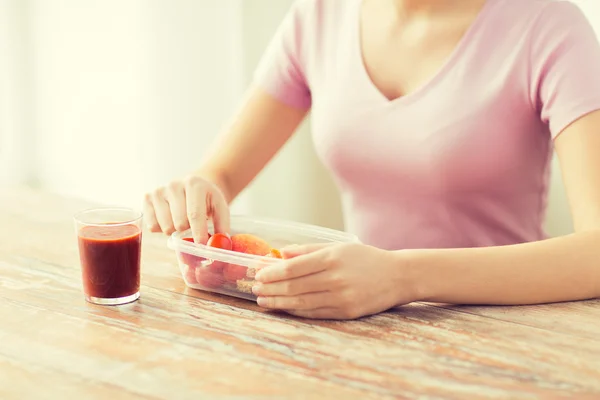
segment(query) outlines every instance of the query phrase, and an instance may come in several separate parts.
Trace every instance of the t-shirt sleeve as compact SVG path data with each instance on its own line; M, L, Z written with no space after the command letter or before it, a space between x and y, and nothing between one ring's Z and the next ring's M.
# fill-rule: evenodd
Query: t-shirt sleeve
M531 96L543 122L548 124L552 138L556 138L568 125L587 114L600 109L600 46L597 35L590 23L578 6L566 1L549 3L538 18L531 39Z
M267 48L254 73L253 82L256 86L260 87L279 100L291 106L299 108L311 108L311 93L307 82L305 68L306 60L305 44L307 20L307 0L297 0L290 9Z

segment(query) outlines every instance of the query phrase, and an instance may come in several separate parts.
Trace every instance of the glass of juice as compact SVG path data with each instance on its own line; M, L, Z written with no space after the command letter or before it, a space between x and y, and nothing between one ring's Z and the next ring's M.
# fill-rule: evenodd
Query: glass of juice
M74 216L79 248L84 294L87 301L95 304L106 305L120 305L135 301L139 298L142 231L141 227L142 213L128 208L98 208L79 212Z

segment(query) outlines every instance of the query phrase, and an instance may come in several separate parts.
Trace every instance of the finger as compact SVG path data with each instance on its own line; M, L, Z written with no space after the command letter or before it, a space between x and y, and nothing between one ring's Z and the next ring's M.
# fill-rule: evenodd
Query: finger
M257 272L255 279L256 280L263 283L268 283L293 279L313 274L324 271L326 269L325 265L322 261L322 254L319 252L315 252L309 254L286 260L269 265Z
M187 180L185 185L187 216L194 240L197 243L206 243L208 239L208 233L206 207L206 190L205 183L197 178L194 177Z
M329 243L318 243L303 245L293 245L284 247L280 250L282 254L283 258L287 259L296 257L302 255L311 253L336 244L331 242Z
M219 189L215 187L214 191L211 197L212 203L212 218L214 226L215 233L219 233L230 234L230 211L224 196L220 193Z
M336 308L328 307L324 307L319 309L309 310L284 310L288 314L303 318L312 319L324 319L339 320L344 319Z
M152 196L152 201L155 212L157 219L162 231L168 235L172 234L175 230L169 205L165 199L163 190L157 190Z
M190 227L187 215L187 209L185 197L185 191L182 184L175 183L170 185L167 190L167 201L169 205L175 229L180 232L184 231L190 228Z
M282 296L264 297L262 296L257 298L257 304L263 308L281 310L312 310L324 307L331 306L331 292L319 292L317 293L310 293L297 296Z
M270 283L256 283L252 289L253 293L258 296L296 296L304 294L323 292L330 290L331 285L326 275L326 272L321 272L303 277L289 280Z
M148 229L152 232L161 232L161 229L156 217L154 208L152 202L152 194L146 194L144 200L143 210L145 223Z

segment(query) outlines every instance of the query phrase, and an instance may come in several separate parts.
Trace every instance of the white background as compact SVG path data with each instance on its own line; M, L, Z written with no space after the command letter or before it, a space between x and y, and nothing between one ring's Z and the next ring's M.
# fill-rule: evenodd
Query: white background
M53 191L106 203L140 206L143 193L197 167L205 149L234 111L264 48L293 0L0 0L0 182L4 184L27 183ZM233 211L286 218L338 228L343 227L337 192L313 152L306 123L293 139L233 206ZM557 165L554 170L547 227L550 234L556 235L571 232L571 223ZM578 0L579 4L600 33L600 5L598 0ZM278 196L268 195L275 186Z

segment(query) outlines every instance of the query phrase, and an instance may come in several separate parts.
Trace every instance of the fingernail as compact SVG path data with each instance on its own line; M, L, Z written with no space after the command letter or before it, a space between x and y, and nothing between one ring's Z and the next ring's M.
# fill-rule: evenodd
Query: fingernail
M258 297L257 300L257 304L260 306L265 306L266 304L266 300L262 297Z
M256 273L255 278L256 281L261 281L262 279L263 273L260 271Z
M258 284L257 284L252 287L252 292L256 295L258 295L260 291L262 285Z

